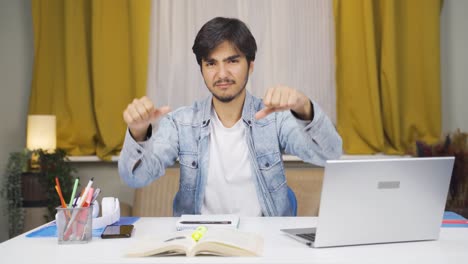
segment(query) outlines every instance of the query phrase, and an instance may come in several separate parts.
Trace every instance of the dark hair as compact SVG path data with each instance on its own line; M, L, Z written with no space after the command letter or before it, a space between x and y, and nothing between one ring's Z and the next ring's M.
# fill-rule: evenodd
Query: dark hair
M255 56L257 48L255 39L248 28L245 23L237 19L233 18L216 17L205 23L196 36L192 49L196 57L197 63L201 66L202 59L206 59L213 50L220 44L225 41L230 42L237 49L245 55L248 63L255 60Z

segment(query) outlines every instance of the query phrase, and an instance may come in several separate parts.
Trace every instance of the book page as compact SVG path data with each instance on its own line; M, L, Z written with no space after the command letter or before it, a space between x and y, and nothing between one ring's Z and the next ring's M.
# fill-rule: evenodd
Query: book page
M195 241L191 237L191 231L182 231L180 232L176 232L162 238L148 238L139 241L135 244L126 252L126 256L131 257L140 257L156 255L186 255L190 248L195 245Z
M209 229L187 255L194 255L205 254L229 256L257 256L262 254L263 250L263 237L255 233L249 233L231 229L220 229L212 228L214 229Z

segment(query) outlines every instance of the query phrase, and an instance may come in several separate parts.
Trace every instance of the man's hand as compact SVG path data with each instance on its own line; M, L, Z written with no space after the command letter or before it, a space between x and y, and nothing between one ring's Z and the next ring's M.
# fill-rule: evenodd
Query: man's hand
M289 110L293 111L300 119L305 120L313 120L313 112L312 105L308 97L304 95L304 94L293 88L285 86L276 86L268 89L263 100L265 108L256 113L255 116L256 120L261 119L274 112L284 111Z
M134 99L132 103L129 104L123 113L123 118L127 125L133 137L137 141L142 141L145 139L148 127L154 121L160 117L170 112L170 108L166 106L159 108L155 108L154 104L144 95L141 99Z

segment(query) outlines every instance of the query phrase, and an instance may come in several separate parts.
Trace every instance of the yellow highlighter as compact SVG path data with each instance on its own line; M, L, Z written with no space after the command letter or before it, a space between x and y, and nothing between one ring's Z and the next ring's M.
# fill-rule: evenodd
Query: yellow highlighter
M191 234L193 240L197 242L202 238L205 233L206 233L207 229L205 226L200 226L198 227L197 227L195 231Z

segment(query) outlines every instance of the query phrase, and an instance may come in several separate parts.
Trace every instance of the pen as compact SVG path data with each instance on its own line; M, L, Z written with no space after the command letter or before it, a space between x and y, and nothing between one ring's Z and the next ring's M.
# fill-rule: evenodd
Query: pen
M76 193L75 198L74 198L72 207L75 208L77 205L78 201L80 197L80 193Z
M73 200L75 196L79 180L80 179L76 178L75 181L71 196L70 201L68 207L71 208L73 204Z
M231 224L231 221L181 221L180 224L195 224L199 225L210 224Z
M91 204L93 204L97 198L101 191L101 190L100 188L96 188L92 197Z

